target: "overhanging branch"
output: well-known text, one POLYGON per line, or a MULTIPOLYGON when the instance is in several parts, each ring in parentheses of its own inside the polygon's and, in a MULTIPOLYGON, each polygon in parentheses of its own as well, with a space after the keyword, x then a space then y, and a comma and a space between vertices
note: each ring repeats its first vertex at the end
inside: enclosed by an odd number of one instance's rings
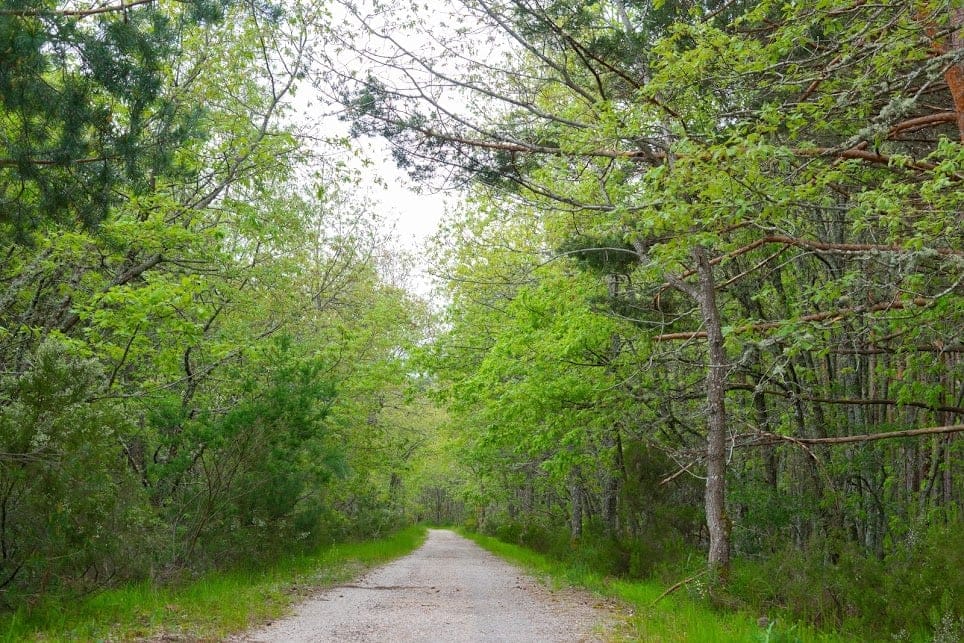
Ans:
POLYGON ((87 9, 67 10, 8 9, 4 10, 0 10, 0 15, 9 16, 24 17, 60 16, 62 17, 83 18, 101 14, 122 12, 134 7, 155 3, 158 0, 133 0, 130 2, 122 2, 118 4, 91 8, 87 9))

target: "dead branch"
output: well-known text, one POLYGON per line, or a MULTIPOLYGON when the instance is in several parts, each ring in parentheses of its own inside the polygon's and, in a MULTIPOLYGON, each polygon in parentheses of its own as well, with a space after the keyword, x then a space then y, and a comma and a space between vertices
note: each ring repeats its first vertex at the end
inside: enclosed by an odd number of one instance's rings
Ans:
POLYGON ((650 604, 650 608, 654 607, 659 601, 677 590, 681 587, 703 576, 709 572, 709 568, 700 572, 695 575, 680 581, 670 587, 661 594, 650 604))
POLYGON ((758 389, 754 386, 749 384, 729 384, 726 390, 740 390, 787 398, 796 398, 803 401, 838 405, 872 406, 876 405, 916 407, 934 411, 951 413, 964 416, 964 408, 954 406, 936 405, 918 401, 903 401, 879 398, 830 398, 766 389, 758 389))
MULTIPOLYGON (((838 321, 849 315, 904 309, 911 306, 924 307, 933 303, 928 299, 919 297, 908 301, 893 301, 871 305, 846 308, 803 316, 794 320, 785 320, 744 325, 734 330, 733 333, 741 333, 764 330, 773 330, 789 323, 809 323, 825 321, 838 321)), ((698 339, 706 339, 706 331, 687 332, 669 333, 656 336, 652 339, 657 342, 698 339)))
POLYGON ((763 431, 758 431, 756 440, 740 445, 744 446, 768 446, 788 442, 808 445, 813 444, 824 444, 831 445, 857 443, 873 441, 885 439, 929 435, 949 434, 964 432, 964 424, 958 424, 917 429, 848 436, 817 438, 802 438, 785 436, 763 431))

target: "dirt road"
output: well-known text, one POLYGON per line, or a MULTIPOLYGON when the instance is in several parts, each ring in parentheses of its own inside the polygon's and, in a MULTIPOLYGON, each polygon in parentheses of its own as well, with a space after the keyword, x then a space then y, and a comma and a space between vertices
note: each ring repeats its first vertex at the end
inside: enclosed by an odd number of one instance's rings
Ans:
POLYGON ((333 641, 346 642, 369 641, 522 642, 585 641, 600 640, 613 615, 589 595, 569 590, 553 592, 512 566, 451 531, 430 530, 426 543, 412 554, 371 572, 354 583, 332 588, 300 605, 295 615, 248 634, 245 641, 333 641))

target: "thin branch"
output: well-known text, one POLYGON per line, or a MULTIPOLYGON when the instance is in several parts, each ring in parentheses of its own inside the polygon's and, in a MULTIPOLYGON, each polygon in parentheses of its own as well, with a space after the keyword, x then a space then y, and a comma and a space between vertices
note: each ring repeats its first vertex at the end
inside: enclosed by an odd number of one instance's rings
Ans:
POLYGON ((54 16, 78 18, 83 18, 101 14, 122 12, 133 7, 155 3, 158 0, 133 0, 130 2, 122 2, 118 4, 80 10, 13 9, 0 10, 0 15, 20 17, 35 17, 54 16))
POLYGON ((0 168, 5 167, 19 167, 24 164, 43 166, 59 166, 82 165, 116 160, 120 157, 114 156, 108 156, 106 157, 93 157, 77 159, 71 159, 64 161, 60 161, 49 159, 18 159, 0 158, 0 168))
POLYGON ((140 321, 135 327, 127 343, 120 359, 115 366, 112 372, 107 386, 107 390, 111 389, 121 368, 126 361, 133 343, 141 327, 140 321))
MULTIPOLYGON (((106 295, 111 289, 128 283, 145 272, 165 261, 161 253, 157 253, 152 255, 142 262, 131 267, 127 270, 116 277, 109 285, 102 289, 100 296, 106 295)), ((66 318, 61 325, 60 330, 65 333, 69 331, 80 321, 80 315, 76 312, 71 312, 66 318)))
POLYGON ((913 400, 903 401, 880 398, 827 398, 796 393, 795 392, 764 389, 758 389, 750 384, 732 384, 727 387, 727 391, 748 391, 761 394, 789 398, 795 398, 804 401, 836 405, 870 406, 874 405, 893 406, 907 406, 960 415, 964 415, 964 408, 955 406, 937 405, 913 400))
POLYGON ((670 587, 662 593, 650 604, 650 608, 654 607, 659 601, 689 583, 707 574, 710 570, 705 568, 704 570, 690 577, 680 581, 670 587))
POLYGON ((910 437, 925 435, 931 435, 950 434, 964 432, 964 424, 959 424, 917 429, 850 436, 818 438, 804 438, 785 436, 763 431, 758 431, 759 438, 751 442, 742 444, 741 446, 768 446, 788 442, 804 444, 828 444, 832 445, 867 442, 893 438, 910 437))
MULTIPOLYGON (((907 302, 898 301, 846 308, 803 316, 797 319, 793 319, 745 325, 734 330, 733 333, 743 333, 752 331, 769 330, 777 329, 789 323, 809 323, 829 320, 838 321, 851 314, 856 314, 905 309, 910 305, 925 307, 931 304, 932 300, 920 297, 907 302)), ((706 339, 706 331, 694 331, 663 334, 655 336, 653 341, 669 341, 699 339, 706 339)))
MULTIPOLYGON (((796 156, 807 157, 838 157, 836 158, 862 160, 881 165, 890 165, 895 162, 893 157, 872 151, 854 148, 843 150, 832 148, 797 148, 792 151, 796 156)), ((907 159, 905 166, 922 171, 932 171, 939 167, 935 164, 915 159, 907 159)))

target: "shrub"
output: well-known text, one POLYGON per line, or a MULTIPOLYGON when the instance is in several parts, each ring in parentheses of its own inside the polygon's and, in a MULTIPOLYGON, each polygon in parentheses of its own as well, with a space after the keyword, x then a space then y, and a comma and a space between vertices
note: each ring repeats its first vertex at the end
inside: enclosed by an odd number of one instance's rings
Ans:
POLYGON ((104 375, 96 361, 78 355, 69 344, 48 339, 33 352, 22 375, 0 379, 0 502, 3 518, 0 522, 0 542, 4 554, 0 560, 0 597, 11 606, 34 594, 83 587, 134 574, 144 561, 145 549, 126 546, 133 540, 140 542, 150 531, 150 517, 144 492, 127 470, 119 439, 126 429, 125 411, 117 402, 91 400, 104 375))
POLYGON ((920 537, 894 549, 881 560, 863 553, 855 546, 817 540, 803 552, 790 547, 755 561, 737 560, 728 592, 739 604, 760 614, 781 614, 825 627, 842 630, 863 636, 910 638, 914 640, 936 636, 945 638, 961 630, 964 613, 964 578, 954 570, 964 569, 964 551, 960 546, 961 523, 957 521, 929 528, 920 537))

